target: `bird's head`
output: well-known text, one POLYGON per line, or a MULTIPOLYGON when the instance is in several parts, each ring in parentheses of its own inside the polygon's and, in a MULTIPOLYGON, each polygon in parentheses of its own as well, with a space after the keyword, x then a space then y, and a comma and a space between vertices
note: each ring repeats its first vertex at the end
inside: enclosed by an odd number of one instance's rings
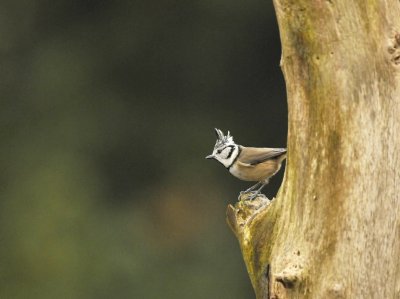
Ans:
POLYGON ((215 128, 215 132, 217 136, 217 140, 213 150, 212 154, 207 156, 206 159, 214 159, 218 161, 226 167, 229 168, 235 160, 239 152, 239 146, 233 141, 233 137, 231 136, 229 130, 226 137, 221 130, 215 128))

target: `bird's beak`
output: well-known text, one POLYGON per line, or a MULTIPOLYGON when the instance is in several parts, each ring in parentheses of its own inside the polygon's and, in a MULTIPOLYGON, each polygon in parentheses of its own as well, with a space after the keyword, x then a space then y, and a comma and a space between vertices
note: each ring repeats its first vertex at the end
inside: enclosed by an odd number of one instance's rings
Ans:
POLYGON ((209 159, 214 159, 214 155, 213 156, 212 154, 207 156, 204 158, 209 159))

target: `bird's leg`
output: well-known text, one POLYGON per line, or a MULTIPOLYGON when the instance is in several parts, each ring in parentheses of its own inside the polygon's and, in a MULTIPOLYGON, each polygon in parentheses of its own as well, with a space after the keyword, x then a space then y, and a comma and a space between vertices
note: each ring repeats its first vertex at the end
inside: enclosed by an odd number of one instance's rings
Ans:
POLYGON ((248 200, 252 200, 256 198, 260 193, 263 188, 268 184, 268 181, 264 181, 266 182, 263 182, 260 188, 255 191, 252 195, 248 197, 248 200))
POLYGON ((245 191, 241 191, 240 194, 244 194, 248 193, 256 188, 261 184, 263 183, 261 182, 259 182, 257 183, 246 190, 245 191))

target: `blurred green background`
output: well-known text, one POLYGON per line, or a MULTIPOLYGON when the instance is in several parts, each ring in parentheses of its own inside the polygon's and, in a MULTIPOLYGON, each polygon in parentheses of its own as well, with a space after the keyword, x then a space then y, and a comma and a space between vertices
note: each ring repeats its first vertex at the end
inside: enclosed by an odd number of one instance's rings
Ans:
MULTIPOLYGON (((169 0, 142 1, 0 0, 1 114, 0 289, 0 298, 207 298, 230 299, 254 297, 237 242, 225 222, 226 204, 235 202, 239 191, 251 186, 229 175, 221 165, 203 158, 212 151, 215 142, 214 127, 230 131, 237 142, 244 145, 281 147, 286 145, 287 113, 283 78, 279 67, 280 51, 279 34, 271 1, 258 0, 244 1, 208 0, 199 1, 169 0)), ((282 177, 282 171, 264 191, 269 196, 274 196, 282 177)))

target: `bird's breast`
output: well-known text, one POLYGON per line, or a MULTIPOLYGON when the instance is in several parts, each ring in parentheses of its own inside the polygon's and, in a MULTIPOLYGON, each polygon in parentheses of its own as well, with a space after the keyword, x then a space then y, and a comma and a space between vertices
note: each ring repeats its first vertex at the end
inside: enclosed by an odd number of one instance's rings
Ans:
POLYGON ((229 170, 232 175, 242 180, 247 181, 262 181, 267 179, 275 174, 279 170, 280 166, 277 162, 272 160, 268 160, 260 164, 255 165, 251 165, 243 163, 238 162, 231 166, 229 170))

